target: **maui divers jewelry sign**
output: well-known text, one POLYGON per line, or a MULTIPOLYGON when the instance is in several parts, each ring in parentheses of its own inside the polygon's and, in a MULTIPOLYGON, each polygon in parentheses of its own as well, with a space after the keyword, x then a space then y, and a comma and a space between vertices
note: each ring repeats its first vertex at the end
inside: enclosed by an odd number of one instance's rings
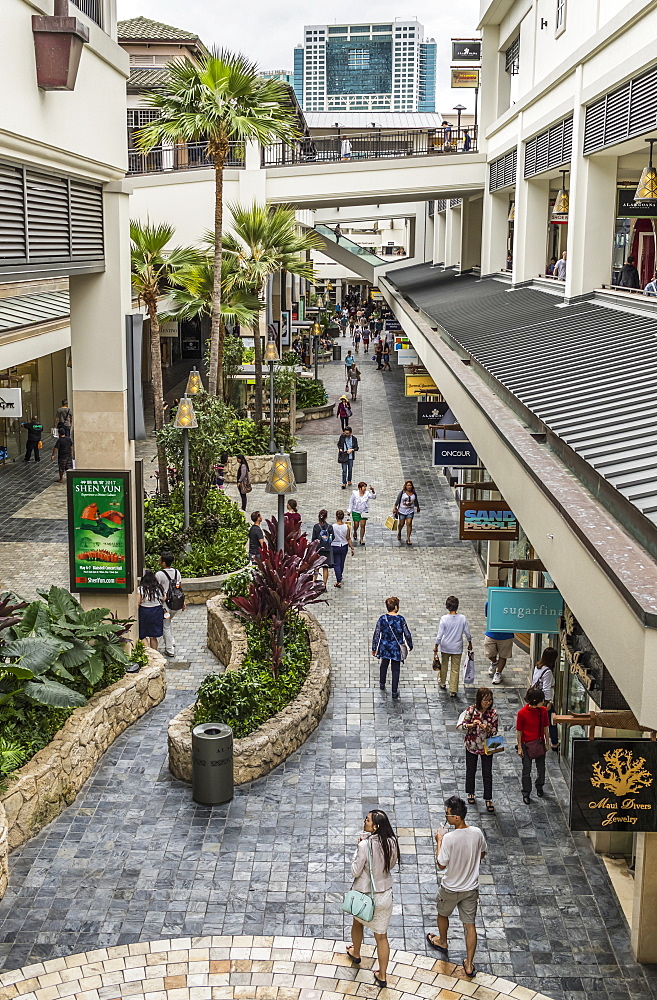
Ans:
POLYGON ((460 519, 459 538, 465 540, 518 540, 519 528, 517 519, 505 501, 481 500, 460 500, 460 519))
POLYGON ((657 832, 657 743, 647 739, 627 739, 605 738, 597 739, 575 738, 572 743, 570 795, 570 829, 581 831, 608 831, 657 832))
POLYGON ((499 587, 488 587, 488 598, 487 631, 525 632, 549 634, 558 632, 560 619, 563 613, 563 598, 559 591, 552 589, 542 589, 499 587))
POLYGON ((466 440, 455 440, 433 439, 433 466, 454 468, 463 467, 476 467, 478 463, 478 457, 471 443, 466 440))
POLYGON ((21 388, 6 388, 0 387, 0 417, 18 418, 22 416, 22 392, 21 388))
POLYGON ((417 401, 417 426, 426 426, 437 425, 442 417, 448 412, 448 403, 444 401, 431 402, 417 401))

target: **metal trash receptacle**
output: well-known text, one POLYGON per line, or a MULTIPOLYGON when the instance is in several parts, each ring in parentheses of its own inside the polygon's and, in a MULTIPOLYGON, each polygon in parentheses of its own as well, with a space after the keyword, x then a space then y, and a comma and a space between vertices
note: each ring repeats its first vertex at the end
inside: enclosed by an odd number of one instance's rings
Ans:
POLYGON ((333 361, 341 361, 341 345, 333 345, 333 361))
POLYGON ((218 805, 232 800, 234 791, 233 762, 233 733, 229 726, 219 723, 204 723, 192 728, 192 797, 195 802, 206 805, 218 805))
POLYGON ((290 454, 290 459, 296 483, 307 483, 307 452, 303 451, 292 451, 290 454))

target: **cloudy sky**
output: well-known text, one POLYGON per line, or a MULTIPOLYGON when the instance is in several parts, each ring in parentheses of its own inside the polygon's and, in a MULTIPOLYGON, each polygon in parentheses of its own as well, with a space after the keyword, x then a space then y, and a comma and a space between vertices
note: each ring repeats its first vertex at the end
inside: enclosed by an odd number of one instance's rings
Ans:
POLYGON ((329 23, 382 21, 396 17, 408 19, 416 17, 425 27, 425 37, 434 37, 438 44, 437 89, 437 110, 446 112, 459 103, 473 110, 473 92, 468 90, 451 90, 449 69, 451 56, 450 41, 452 37, 475 37, 479 6, 478 0, 415 0, 394 0, 383 5, 375 0, 362 0, 356 5, 350 0, 336 0, 330 5, 312 0, 285 0, 285 4, 277 5, 268 0, 235 0, 218 3, 210 0, 118 0, 119 19, 125 19, 141 15, 198 33, 206 45, 216 44, 243 51, 258 62, 262 69, 292 69, 294 45, 303 41, 303 24, 327 23, 327 11, 331 14, 329 23))

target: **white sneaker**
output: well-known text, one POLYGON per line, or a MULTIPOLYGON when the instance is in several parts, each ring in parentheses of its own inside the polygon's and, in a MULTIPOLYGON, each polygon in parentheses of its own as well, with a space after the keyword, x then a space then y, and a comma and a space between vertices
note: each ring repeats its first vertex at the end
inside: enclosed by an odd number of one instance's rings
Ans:
POLYGON ((488 671, 489 676, 492 677, 494 676, 496 672, 497 666, 495 662, 491 662, 488 671))
POLYGON ((495 685, 500 684, 502 681, 502 677, 501 673, 497 672, 495 672, 492 682, 495 685))

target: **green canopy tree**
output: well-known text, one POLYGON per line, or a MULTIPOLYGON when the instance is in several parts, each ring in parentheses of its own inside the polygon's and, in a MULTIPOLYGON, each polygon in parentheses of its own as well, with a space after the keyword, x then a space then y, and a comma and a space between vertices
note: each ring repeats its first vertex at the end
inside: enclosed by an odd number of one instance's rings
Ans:
MULTIPOLYGON (((233 218, 231 229, 223 238, 224 255, 231 257, 235 264, 227 286, 241 288, 264 300, 267 279, 275 273, 282 270, 313 281, 315 274, 312 262, 306 259, 309 250, 322 248, 322 238, 312 231, 300 233, 295 218, 294 210, 286 206, 273 206, 254 202, 249 207, 234 203, 228 206, 233 218)), ((255 319, 253 324, 255 351, 255 422, 263 420, 262 345, 259 328, 259 320, 255 319)))
POLYGON ((215 169, 215 201, 214 228, 215 244, 212 323, 209 380, 209 393, 216 394, 218 374, 222 364, 221 273, 223 218, 223 171, 232 143, 243 144, 252 140, 264 145, 277 141, 290 142, 300 137, 295 116, 285 85, 279 81, 259 79, 257 66, 244 55, 223 49, 214 49, 197 63, 177 59, 169 65, 164 89, 147 94, 147 103, 160 110, 160 117, 137 132, 137 144, 146 152, 162 142, 207 142, 207 154, 215 169))
MULTIPOLYGON (((150 344, 155 422, 156 431, 160 431, 164 425, 163 386, 158 308, 158 298, 168 290, 169 285, 179 271, 196 263, 199 259, 199 252, 195 248, 185 247, 167 248, 175 233, 174 227, 166 223, 156 224, 132 220, 130 224, 131 252, 131 278, 133 291, 145 305, 150 322, 150 344)), ((164 496, 168 496, 167 462, 164 448, 158 444, 158 465, 160 489, 164 496)))

